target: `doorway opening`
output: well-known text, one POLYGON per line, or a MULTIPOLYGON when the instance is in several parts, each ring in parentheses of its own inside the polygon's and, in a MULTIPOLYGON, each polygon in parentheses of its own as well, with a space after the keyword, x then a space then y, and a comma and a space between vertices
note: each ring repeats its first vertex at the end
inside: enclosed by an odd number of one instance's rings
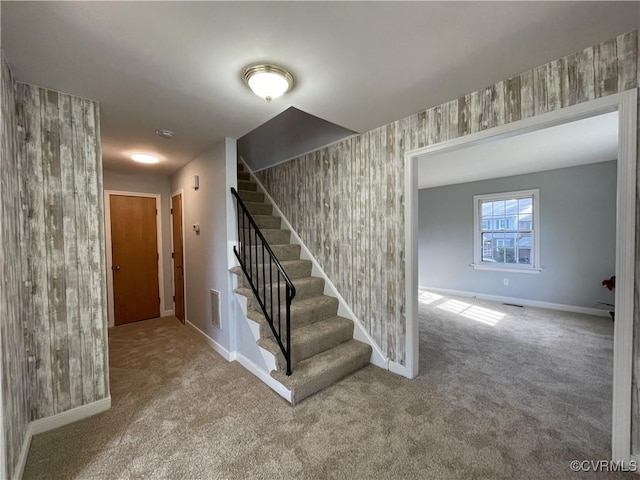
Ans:
POLYGON ((105 190, 105 215, 107 252, 108 300, 109 327, 160 317, 165 307, 163 283, 160 195, 134 192, 113 191, 105 190))
MULTIPOLYGON (((429 157, 548 128, 612 112, 618 111, 618 137, 616 187, 617 192, 615 272, 616 278, 615 301, 615 321, 613 337, 613 375, 611 456, 613 460, 628 462, 631 458, 631 401, 634 273, 636 167, 637 91, 633 89, 628 91, 519 121, 406 153, 405 158, 405 178, 406 200, 405 204, 407 325, 407 367, 413 376, 417 376, 419 356, 418 307, 419 292, 418 287, 418 161, 429 161, 429 157)), ((435 171, 443 165, 431 165, 435 171)), ((479 311, 484 307, 478 306, 479 311)))
POLYGON ((181 190, 171 195, 172 240, 173 289, 174 315, 180 320, 182 324, 185 324, 185 295, 184 248, 183 193, 181 190))

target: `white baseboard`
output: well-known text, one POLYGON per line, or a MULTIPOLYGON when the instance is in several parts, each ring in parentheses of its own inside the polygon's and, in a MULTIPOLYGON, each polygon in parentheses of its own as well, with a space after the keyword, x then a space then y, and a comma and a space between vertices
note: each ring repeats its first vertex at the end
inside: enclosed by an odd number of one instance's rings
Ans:
POLYGON ((291 403, 291 391, 287 389, 282 384, 277 381, 268 373, 261 369, 250 360, 241 354, 237 354, 236 359, 242 366, 277 393, 288 402, 291 403))
POLYGON ((451 289, 447 289, 427 287, 420 286, 419 289, 442 294, 476 298, 505 303, 511 303, 519 305, 578 313, 610 318, 610 314, 607 310, 560 304, 545 302, 531 300, 519 298, 493 295, 474 292, 460 291, 451 289))
POLYGON ((283 224, 291 233, 291 243, 300 245, 301 249, 301 259, 306 259, 312 261, 312 276, 322 277, 325 283, 324 294, 336 298, 339 304, 338 315, 342 316, 351 320, 354 325, 354 338, 362 343, 369 344, 372 348, 370 363, 386 370, 389 370, 389 360, 368 332, 362 323, 341 295, 333 283, 325 273, 316 259, 306 246, 293 227, 286 218, 276 203, 243 158, 240 158, 246 167, 253 179, 257 184, 267 200, 273 207, 275 215, 280 217, 283 224))
POLYGON ((111 406, 111 397, 93 402, 89 404, 74 408, 64 412, 48 417, 36 420, 31 422, 32 428, 32 434, 34 435, 58 428, 65 425, 84 419, 103 412, 109 410, 111 406))
POLYGON ((415 378, 415 376, 411 374, 411 372, 406 366, 390 360, 388 363, 389 368, 387 369, 392 373, 403 376, 409 379, 415 378))
POLYGON ((173 316, 174 314, 174 310, 172 309, 168 310, 163 310, 162 312, 162 316, 164 317, 169 316, 173 316))
POLYGON ((74 408, 58 414, 33 421, 28 424, 23 441, 19 458, 18 464, 13 476, 13 480, 20 480, 23 475, 31 442, 34 435, 46 432, 84 419, 103 412, 109 410, 111 406, 111 398, 109 397, 88 404, 74 408))
POLYGON ((236 352, 230 352, 200 329, 189 321, 190 320, 185 320, 185 323, 194 330, 201 335, 209 346, 226 360, 230 362, 234 361, 236 358, 236 352))

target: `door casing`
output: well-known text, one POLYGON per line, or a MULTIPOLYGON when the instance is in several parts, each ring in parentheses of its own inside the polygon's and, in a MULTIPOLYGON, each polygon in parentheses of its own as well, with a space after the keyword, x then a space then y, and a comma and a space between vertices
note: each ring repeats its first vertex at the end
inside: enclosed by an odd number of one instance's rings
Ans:
MULTIPOLYGON (((173 198, 179 194, 181 197, 181 205, 182 211, 181 211, 182 247, 182 256, 183 254, 182 262, 183 270, 182 268, 183 282, 183 296, 184 322, 186 325, 187 317, 186 286, 186 262, 185 239, 185 223, 184 206, 185 198, 183 188, 171 194, 170 201, 171 209, 173 206, 173 198)), ((174 252, 175 248, 173 238, 173 212, 171 215, 171 251, 174 252)), ((174 296, 176 292, 176 286, 175 275, 172 275, 172 289, 174 296)), ((175 259, 172 257, 172 268, 175 264, 175 259)), ((174 305, 174 310, 175 308, 175 302, 174 305)))
POLYGON ((153 193, 146 193, 111 190, 104 190, 105 227, 107 267, 107 286, 108 308, 108 323, 109 329, 115 325, 114 312, 114 296, 112 262, 111 214, 110 207, 110 195, 117 195, 155 198, 156 206, 158 212, 156 225, 157 229, 158 272, 160 303, 160 312, 161 316, 168 315, 165 306, 163 260, 162 235, 162 220, 161 195, 153 193))

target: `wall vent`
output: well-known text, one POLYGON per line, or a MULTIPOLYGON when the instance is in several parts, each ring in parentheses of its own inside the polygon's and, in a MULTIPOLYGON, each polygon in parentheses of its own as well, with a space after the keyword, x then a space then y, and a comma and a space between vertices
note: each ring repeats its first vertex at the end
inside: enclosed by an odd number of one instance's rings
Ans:
POLYGON ((220 320, 220 292, 213 289, 210 290, 211 298, 211 321, 213 325, 219 328, 221 327, 220 320))

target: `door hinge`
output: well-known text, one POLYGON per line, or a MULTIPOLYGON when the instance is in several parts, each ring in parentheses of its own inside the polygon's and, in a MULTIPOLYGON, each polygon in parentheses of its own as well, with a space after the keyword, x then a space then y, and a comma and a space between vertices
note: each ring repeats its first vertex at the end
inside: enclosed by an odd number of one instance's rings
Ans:
POLYGON ((173 296, 173 300, 175 303, 176 298, 174 294, 173 296))
POLYGON ((157 260, 159 260, 159 253, 157 253, 157 260))
POLYGON ((159 296, 158 299, 158 303, 161 304, 161 300, 159 296))
POLYGON ((174 258, 174 253, 176 252, 172 252, 171 254, 171 258, 174 258))
POLYGON ((173 214, 173 208, 171 208, 170 213, 173 214))
POLYGON ((157 216, 158 211, 157 208, 155 211, 155 212, 157 216))

